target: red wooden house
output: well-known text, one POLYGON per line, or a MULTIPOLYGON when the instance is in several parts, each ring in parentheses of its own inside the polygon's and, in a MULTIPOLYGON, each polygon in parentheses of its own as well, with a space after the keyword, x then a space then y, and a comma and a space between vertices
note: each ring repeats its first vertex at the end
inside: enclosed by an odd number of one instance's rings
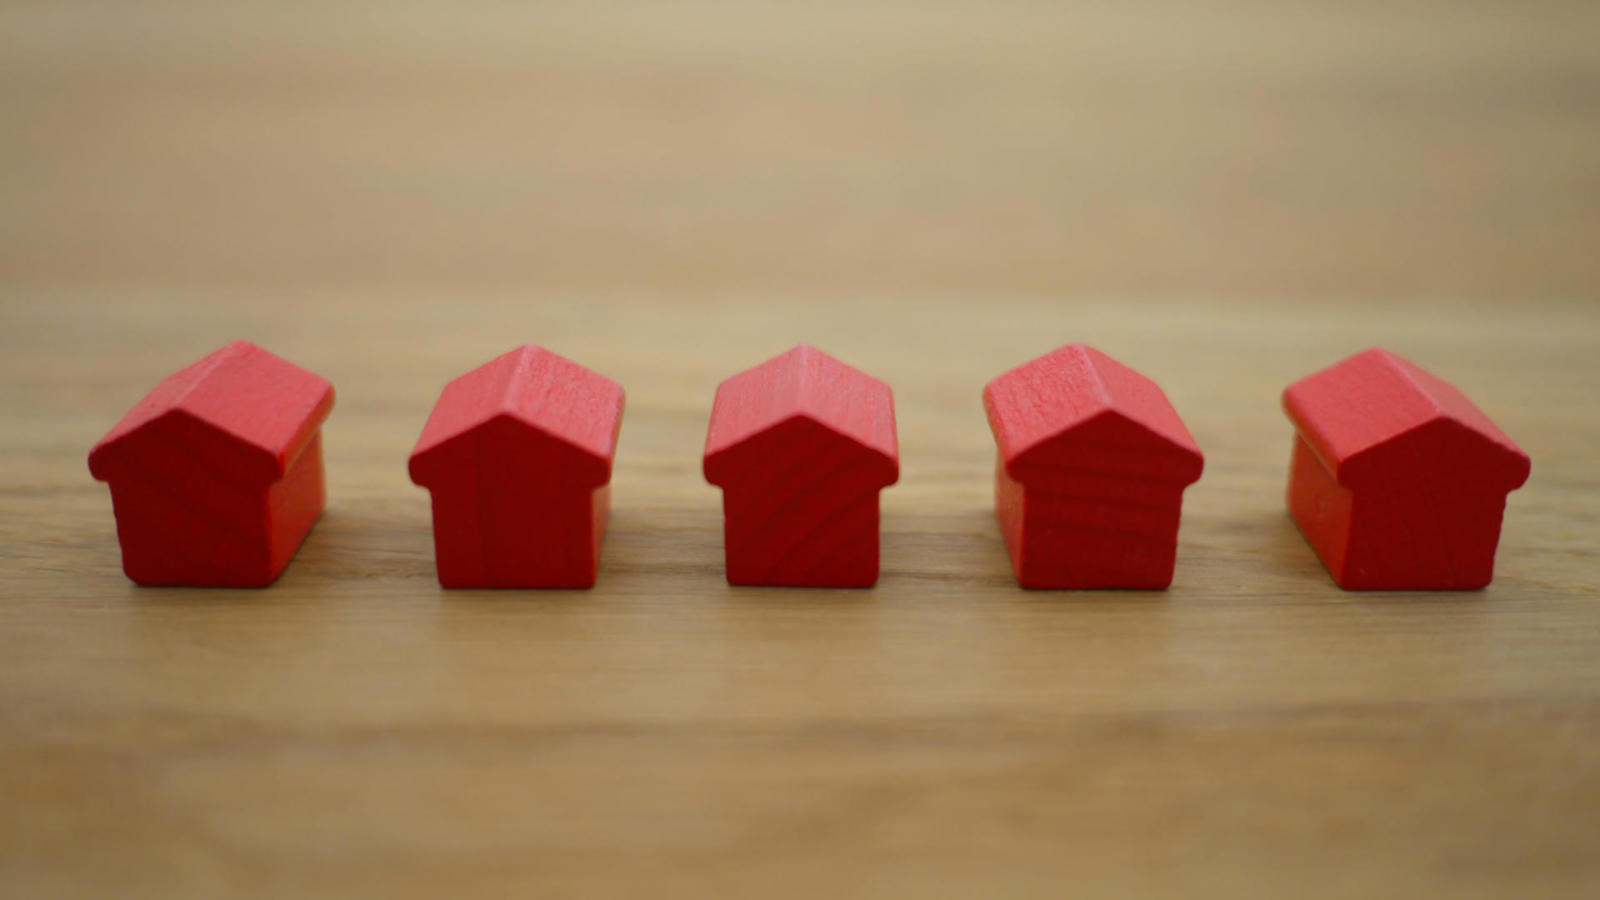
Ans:
POLYGON ((431 491, 438 578, 446 588, 587 588, 594 584, 609 511, 609 482, 624 406, 624 391, 618 383, 540 347, 527 344, 451 381, 443 390, 408 461, 411 479, 431 491))
POLYGON ((984 390, 985 405, 998 448, 995 476, 996 514, 1020 585, 1030 588, 1166 588, 1172 580, 1183 490, 1201 476, 1204 456, 1162 390, 1151 380, 1090 347, 1072 343, 993 379, 984 390))
POLYGON ((1283 405, 1296 430, 1288 495, 1289 512, 1338 584, 1345 589, 1477 589, 1490 583, 1507 493, 1523 485, 1530 473, 1530 458, 1458 389, 1387 350, 1374 347, 1291 384, 1284 392, 1283 405))
POLYGON ((334 390, 327 381, 249 343, 238 340, 161 381, 101 439, 88 456, 92 476, 110 484, 126 575, 138 584, 251 587, 268 585, 280 575, 324 508, 324 478, 319 429, 334 403, 334 390))
POLYGON ((890 386, 809 346, 803 345, 724 381, 716 391, 703 462, 706 479, 724 490, 726 577, 731 584, 842 587, 866 587, 875 584, 879 573, 879 491, 898 479, 897 437, 890 386))

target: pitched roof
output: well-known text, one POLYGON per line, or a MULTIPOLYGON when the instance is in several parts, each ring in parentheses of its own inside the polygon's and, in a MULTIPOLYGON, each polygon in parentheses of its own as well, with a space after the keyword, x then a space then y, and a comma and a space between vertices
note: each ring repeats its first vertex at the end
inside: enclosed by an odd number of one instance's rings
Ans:
POLYGON ((592 462, 586 469, 599 485, 609 478, 624 405, 624 390, 619 383, 537 345, 523 345, 447 383, 412 452, 410 467, 413 479, 428 478, 428 469, 441 463, 454 441, 495 420, 506 418, 555 440, 592 462))
POLYGON ((994 378, 984 389, 984 401, 989 421, 1008 471, 1016 478, 1018 469, 1032 465, 1049 465, 1050 451, 1079 431, 1088 439, 1091 430, 1108 439, 1114 431, 1120 441, 1143 436, 1160 442, 1172 451, 1174 479, 1197 480, 1204 460, 1194 439, 1157 383, 1090 346, 1074 343, 1059 348, 994 378))
MULTIPOLYGON (((1404 436, 1416 434, 1422 427, 1437 424, 1454 425, 1454 431, 1477 437, 1488 458, 1515 487, 1526 479, 1529 465, 1527 455, 1474 404, 1455 387, 1384 348, 1370 348, 1292 383, 1284 390, 1282 403, 1298 432, 1342 484, 1348 479, 1352 464, 1404 436)), ((1435 460, 1422 460, 1425 467, 1435 460)))
POLYGON ((811 346, 802 344, 761 364, 730 377, 720 384, 715 395, 705 448, 705 465, 708 475, 716 468, 721 457, 746 441, 791 418, 804 417, 882 457, 898 470, 898 451, 892 392, 888 384, 840 361, 811 346))
POLYGON ((88 464, 96 479, 107 480, 115 469, 118 450, 127 441, 151 429, 159 429, 170 438, 186 441, 186 453, 221 471, 237 472, 248 478, 270 483, 281 478, 334 406, 334 389, 326 380, 242 339, 228 344, 161 381, 110 430, 91 451, 88 464))

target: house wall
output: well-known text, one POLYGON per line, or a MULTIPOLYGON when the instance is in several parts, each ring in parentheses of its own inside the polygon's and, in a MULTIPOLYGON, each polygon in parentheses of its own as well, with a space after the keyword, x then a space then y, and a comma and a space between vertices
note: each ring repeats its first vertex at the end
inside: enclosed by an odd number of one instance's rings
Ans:
POLYGON ((1169 586, 1173 576, 1184 486, 1133 479, 1111 479, 1099 474, 1056 491, 1026 490, 1020 538, 1022 564, 1017 575, 1024 587, 1161 589, 1169 586))
POLYGON ((823 587, 867 587, 876 583, 879 573, 879 493, 875 485, 809 492, 781 511, 762 504, 747 504, 724 493, 726 572, 730 585, 793 585, 823 587))
POLYGON ((1348 589, 1421 590, 1472 590, 1485 587, 1491 580, 1506 496, 1459 485, 1436 493, 1399 495, 1366 492, 1355 495, 1349 545, 1340 584, 1348 589))
MULTIPOLYGON (((210 481, 202 475, 180 480, 180 488, 146 477, 121 478, 110 483, 125 574, 136 583, 149 586, 260 587, 271 583, 282 569, 272 564, 268 538, 265 494, 231 497, 225 504, 197 504, 191 491, 210 481), (220 507, 228 511, 220 516, 216 511, 220 507)), ((217 486, 217 492, 233 493, 231 488, 217 486)))
POLYGON ((436 564, 441 585, 452 588, 585 588, 594 584, 604 519, 604 493, 561 483, 558 479, 547 479, 490 469, 494 476, 480 481, 474 477, 456 479, 432 487, 436 564))
POLYGON ((1335 580, 1344 585, 1346 578, 1346 558, 1351 526, 1352 493, 1338 484, 1333 475, 1318 458, 1304 439, 1297 435, 1294 439, 1291 458, 1287 502, 1290 513, 1297 525, 1335 580))
POLYGON ((267 491, 269 558, 274 577, 286 567, 322 513, 325 503, 325 481, 321 434, 319 430, 306 445, 296 459, 290 463, 283 478, 271 486, 267 491))

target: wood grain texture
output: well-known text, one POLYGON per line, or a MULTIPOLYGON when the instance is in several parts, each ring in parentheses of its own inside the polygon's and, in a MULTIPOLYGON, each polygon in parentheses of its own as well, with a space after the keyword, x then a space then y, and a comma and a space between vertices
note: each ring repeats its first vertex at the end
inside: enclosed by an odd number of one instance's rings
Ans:
POLYGON ((231 307, 169 289, 128 304, 61 290, 5 304, 4 618, 0 622, 0 862, 15 893, 312 894, 525 888, 556 892, 1047 892, 1067 878, 1091 894, 1186 889, 1223 896, 1247 889, 1339 897, 1369 892, 1585 895, 1595 883, 1600 778, 1600 610, 1594 542, 1596 317, 1586 306, 1306 307, 1243 303, 1007 304, 878 300, 806 303, 807 335, 897 384, 903 478, 883 499, 883 578, 871 592, 731 588, 724 583, 718 491, 700 480, 699 456, 712 389, 734 358, 780 350, 797 330, 780 305, 586 298, 605 314, 584 322, 557 298, 452 304, 340 293, 276 298, 281 315, 253 321, 254 297, 231 307), (267 592, 138 590, 121 576, 105 488, 82 472, 81 450, 170 359, 244 329, 338 383, 343 406, 326 427, 330 507, 286 575, 267 592), (1466 594, 1345 594, 1333 584, 1282 508, 1290 426, 1276 403, 1282 386, 1317 361, 1378 337, 1461 383, 1542 461, 1526 489, 1511 495, 1495 584, 1466 594), (992 450, 979 396, 986 378, 1012 360, 1049 349, 1061 333, 1085 337, 1163 382, 1208 456, 1208 474, 1187 492, 1175 583, 1167 593, 1040 594, 1017 589, 990 506, 992 450), (466 360, 494 354, 508 333, 538 335, 632 388, 613 481, 613 520, 594 591, 523 594, 440 591, 435 581, 426 496, 407 481, 404 455, 439 385, 466 360), (875 340, 914 311, 923 323, 916 346, 875 340))
POLYGON ((1345 589, 1410 590, 1478 589, 1491 582, 1507 493, 1523 486, 1530 474, 1530 458, 1459 389, 1391 351, 1372 347, 1298 380, 1284 389, 1283 406, 1296 428, 1288 497, 1289 512, 1336 580, 1345 589))
POLYGON ((1600 875, 1600 569, 1596 556, 1600 359, 1600 124, 1594 2, 1342 4, 1217 3, 177 4, 0 3, 0 894, 17 897, 744 896, 1593 897, 1600 875), (282 580, 260 593, 137 589, 120 572, 108 493, 84 472, 83 453, 140 394, 179 363, 243 336, 332 380, 341 400, 324 430, 329 506, 282 580), (1378 343, 1460 387, 1537 461, 1528 485, 1509 496, 1494 585, 1466 595, 1340 592, 1283 510, 1291 433, 1279 392, 1309 370, 1378 343), (1046 594, 1017 590, 991 510, 993 452, 979 393, 996 373, 1072 340, 1094 345, 1161 383, 1207 456, 1205 477, 1187 491, 1173 588, 1165 593, 1046 594), (446 380, 522 341, 546 346, 629 387, 612 482, 613 515, 594 590, 533 594, 441 591, 433 567, 428 496, 407 479, 406 454, 446 380), (699 472, 711 396, 721 378, 805 340, 894 385, 903 471, 882 501, 882 577, 873 591, 774 591, 725 585, 718 493, 699 472))
POLYGON ((436 566, 441 585, 451 588, 585 588, 593 586, 609 514, 609 485, 624 408, 624 389, 612 380, 536 345, 523 345, 447 383, 424 426, 407 465, 413 482, 430 489, 436 566))
POLYGON ((334 390, 326 380, 245 341, 233 341, 158 381, 88 452, 89 473, 110 485, 124 570, 136 583, 154 586, 253 587, 267 586, 281 574, 324 508, 324 468, 319 429, 333 407, 334 390))
POLYGON ((1175 409, 1157 383, 1085 344, 1068 344, 995 378, 983 390, 984 407, 998 447, 995 471, 995 514, 1018 580, 1023 587, 1088 589, 1111 588, 1165 589, 1172 582, 1184 489, 1202 476, 1204 457, 1175 409))
POLYGON ((899 453, 891 386, 804 343, 722 381, 713 398, 702 465, 706 480, 722 489, 726 578, 733 585, 851 588, 871 587, 879 578, 880 491, 898 481, 899 453))

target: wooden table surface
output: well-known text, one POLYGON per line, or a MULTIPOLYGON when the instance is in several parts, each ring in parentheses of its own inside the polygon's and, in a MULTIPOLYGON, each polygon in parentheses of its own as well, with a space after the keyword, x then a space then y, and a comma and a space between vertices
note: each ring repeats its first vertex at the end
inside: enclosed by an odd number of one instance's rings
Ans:
POLYGON ((631 5, 199 5, 59 2, 0 4, 0 896, 649 896, 1595 896, 1600 893, 1600 415, 1600 8, 1591 3, 1337 5, 1094 3, 1068 8, 1019 4, 631 5), (1459 384, 1532 455, 1533 478, 1509 500, 1494 585, 1472 594, 1346 594, 1335 588, 1282 509, 1290 433, 1277 396, 1288 381, 1373 343, 1389 346, 1459 384), (332 379, 340 397, 326 428, 328 510, 280 583, 263 591, 138 590, 122 577, 108 492, 87 475, 87 448, 158 378, 235 336, 249 338, 332 379), (1162 382, 1207 455, 1206 476, 1187 493, 1175 585, 1164 593, 1026 593, 1015 588, 990 508, 991 452, 979 391, 999 371, 1072 340, 1090 342, 1162 382), (427 494, 407 481, 404 460, 444 380, 520 342, 540 342, 621 381, 629 392, 598 587, 588 592, 441 592, 433 577, 427 494), (883 579, 873 591, 735 590, 722 581, 719 495, 698 474, 706 417, 719 379, 806 340, 891 382, 900 422, 902 481, 883 495, 883 579))

